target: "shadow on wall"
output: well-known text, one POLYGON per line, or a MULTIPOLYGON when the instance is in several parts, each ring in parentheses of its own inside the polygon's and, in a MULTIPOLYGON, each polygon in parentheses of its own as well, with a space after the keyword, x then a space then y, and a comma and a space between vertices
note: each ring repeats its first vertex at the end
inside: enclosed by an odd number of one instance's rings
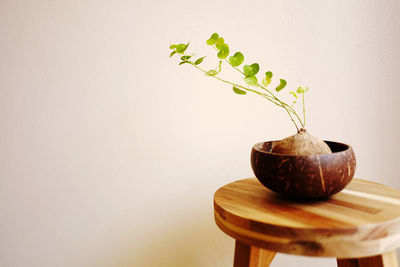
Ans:
POLYGON ((219 230, 215 224, 211 215, 202 220, 188 220, 184 222, 180 221, 174 225, 160 229, 151 237, 146 240, 136 240, 142 244, 140 249, 135 251, 125 259, 121 259, 122 266, 165 267, 187 267, 228 266, 232 265, 233 255, 234 241, 219 230))

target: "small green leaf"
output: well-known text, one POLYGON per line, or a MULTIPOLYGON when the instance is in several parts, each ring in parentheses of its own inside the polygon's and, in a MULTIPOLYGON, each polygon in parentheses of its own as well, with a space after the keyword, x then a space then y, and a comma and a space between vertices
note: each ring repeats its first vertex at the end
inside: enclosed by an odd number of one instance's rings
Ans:
POLYGON ((308 87, 298 87, 296 91, 298 94, 302 94, 306 93, 309 89, 308 87))
POLYGON ((210 76, 214 76, 220 73, 222 68, 221 69, 222 62, 220 59, 219 64, 216 70, 210 70, 205 73, 205 75, 210 76))
POLYGON ((271 79, 273 75, 272 72, 268 71, 268 73, 267 71, 265 75, 266 77, 262 80, 262 84, 266 87, 271 83, 271 79))
POLYGON ((282 90, 286 85, 287 83, 284 79, 280 79, 280 83, 276 88, 275 90, 278 92, 282 90))
POLYGON ((220 48, 220 52, 218 52, 217 56, 219 57, 217 58, 224 59, 229 55, 229 47, 228 45, 224 43, 225 44, 222 44, 220 48))
POLYGON ((249 65, 245 65, 243 66, 244 74, 247 76, 252 76, 256 75, 259 71, 259 64, 257 63, 256 63, 249 65))
POLYGON ((215 70, 210 70, 206 72, 205 75, 210 76, 214 76, 218 74, 219 73, 215 70))
POLYGON ((247 94, 247 92, 238 88, 234 86, 233 85, 233 90, 236 94, 243 95, 247 94))
POLYGON ((186 63, 190 63, 189 62, 185 60, 183 61, 182 61, 178 64, 181 65, 182 65, 186 63))
POLYGON ((221 51, 219 53, 218 51, 217 57, 221 59, 225 59, 227 56, 228 58, 229 52, 221 51))
POLYGON ((249 85, 254 86, 258 85, 257 84, 257 77, 255 76, 248 76, 242 79, 249 85))
POLYGON ((219 37, 219 38, 215 44, 217 49, 220 50, 221 50, 221 48, 225 43, 223 38, 221 37, 219 37))
POLYGON ((290 92, 290 94, 292 94, 297 100, 298 97, 296 93, 294 92, 290 92))
POLYGON ((191 56, 189 55, 184 55, 186 56, 182 56, 181 59, 182 60, 187 60, 191 58, 191 56))
POLYGON ((217 73, 220 73, 222 69, 222 59, 221 61, 220 59, 219 64, 217 68, 217 73))
POLYGON ((262 84, 266 87, 271 83, 271 79, 267 77, 262 80, 262 84))
POLYGON ((240 52, 236 52, 234 55, 229 58, 229 61, 232 66, 236 67, 243 63, 244 59, 244 57, 242 53, 240 52))
POLYGON ((266 87, 271 83, 272 73, 273 72, 268 71, 265 73, 265 77, 262 81, 262 84, 266 87))
POLYGON ((170 49, 176 49, 177 45, 175 44, 171 44, 170 47, 170 49))
POLYGON ((186 43, 188 44, 180 44, 176 45, 176 52, 181 53, 185 52, 185 51, 188 47, 190 43, 186 43))
POLYGON ((225 43, 221 45, 219 50, 225 52, 229 52, 229 48, 228 44, 225 43))
POLYGON ((266 87, 268 86, 266 78, 262 79, 262 85, 266 87))
POLYGON ((220 36, 216 33, 213 33, 210 38, 206 41, 208 45, 213 45, 218 41, 219 37, 220 36))
POLYGON ((206 58, 204 57, 206 56, 202 57, 198 59, 193 63, 196 65, 198 65, 202 63, 204 58, 206 58))
POLYGON ((178 52, 174 51, 172 51, 170 55, 170 57, 171 57, 178 52))

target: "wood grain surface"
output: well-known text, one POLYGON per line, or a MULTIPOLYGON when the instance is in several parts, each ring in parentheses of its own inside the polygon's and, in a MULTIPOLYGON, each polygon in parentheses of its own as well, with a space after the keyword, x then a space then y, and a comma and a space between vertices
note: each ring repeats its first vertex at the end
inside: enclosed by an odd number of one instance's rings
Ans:
POLYGON ((390 251, 392 252, 388 252, 381 255, 374 256, 355 259, 338 259, 337 262, 338 267, 396 267, 398 266, 397 261, 397 257, 395 251, 390 251))
POLYGON ((222 187, 215 193, 214 200, 215 220, 220 229, 242 243, 273 251, 300 255, 343 258, 343 259, 364 257, 387 253, 400 247, 400 191, 388 187, 380 184, 359 179, 355 179, 342 191, 323 201, 306 201, 285 198, 267 189, 255 178, 251 178, 233 182, 222 187))
POLYGON ((241 241, 236 241, 235 246, 234 263, 234 267, 262 267, 269 266, 275 256, 276 252, 269 251, 264 249, 248 245, 240 242, 241 241))

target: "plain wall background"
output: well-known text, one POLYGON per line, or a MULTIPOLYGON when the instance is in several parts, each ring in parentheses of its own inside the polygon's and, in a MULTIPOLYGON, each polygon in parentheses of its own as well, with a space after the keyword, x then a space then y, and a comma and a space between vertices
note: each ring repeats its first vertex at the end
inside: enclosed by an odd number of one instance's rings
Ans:
MULTIPOLYGON (((203 75, 188 65, 178 66, 178 59, 169 59, 170 43, 191 41, 190 52, 209 56, 203 64, 213 69, 217 63, 212 49, 204 44, 212 32, 219 32, 231 46, 231 51, 243 51, 247 63, 259 62, 263 70, 272 69, 276 78, 284 77, 292 90, 302 85, 311 87, 306 99, 308 106, 308 131, 320 138, 348 143, 355 149, 358 164, 355 176, 375 181, 400 189, 399 124, 400 16, 400 2, 371 0, 327 1, 170 1, 43 1, 1 0, 0 8, 0 266, 120 266, 215 267, 232 265, 234 241, 219 230, 213 222, 212 196, 215 190, 226 183, 253 175, 250 167, 249 156, 252 145, 260 141, 282 138, 294 134, 295 130, 283 111, 254 95, 240 96, 233 94, 231 88, 203 75)), ((280 254, 271 266, 336 266, 335 259, 314 259, 280 254)), ((241 80, 238 76, 228 72, 225 78, 241 80)))

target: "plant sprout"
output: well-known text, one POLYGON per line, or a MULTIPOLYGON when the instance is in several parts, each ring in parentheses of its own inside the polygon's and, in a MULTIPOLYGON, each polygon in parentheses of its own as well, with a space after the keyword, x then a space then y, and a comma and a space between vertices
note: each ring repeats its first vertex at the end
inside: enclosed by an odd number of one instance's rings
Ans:
POLYGON ((247 65, 243 65, 242 69, 238 68, 244 61, 244 55, 240 52, 235 52, 233 55, 229 56, 230 52, 229 45, 225 42, 224 38, 220 37, 217 33, 213 33, 210 38, 206 41, 207 45, 212 46, 217 52, 217 58, 219 59, 219 63, 215 69, 207 70, 199 66, 204 60, 205 56, 195 59, 197 60, 192 61, 192 56, 185 53, 190 43, 185 44, 183 43, 170 45, 171 52, 170 57, 174 56, 176 54, 180 57, 180 61, 179 65, 186 64, 191 65, 201 71, 206 75, 232 86, 233 92, 239 95, 244 95, 248 92, 257 94, 269 101, 282 108, 286 111, 297 130, 299 132, 301 128, 305 128, 306 119, 305 114, 305 105, 304 94, 308 91, 308 87, 298 87, 296 91, 289 91, 293 98, 291 106, 283 101, 277 96, 279 92, 285 88, 287 84, 286 80, 280 79, 279 85, 272 89, 270 87, 273 75, 272 71, 266 71, 260 84, 256 75, 259 74, 260 68, 259 63, 254 63, 247 65), (242 85, 238 83, 226 80, 220 77, 223 62, 229 65, 241 74, 243 80, 246 85, 242 85), (303 118, 301 118, 294 108, 295 105, 299 97, 300 94, 303 109, 302 112, 303 118))

